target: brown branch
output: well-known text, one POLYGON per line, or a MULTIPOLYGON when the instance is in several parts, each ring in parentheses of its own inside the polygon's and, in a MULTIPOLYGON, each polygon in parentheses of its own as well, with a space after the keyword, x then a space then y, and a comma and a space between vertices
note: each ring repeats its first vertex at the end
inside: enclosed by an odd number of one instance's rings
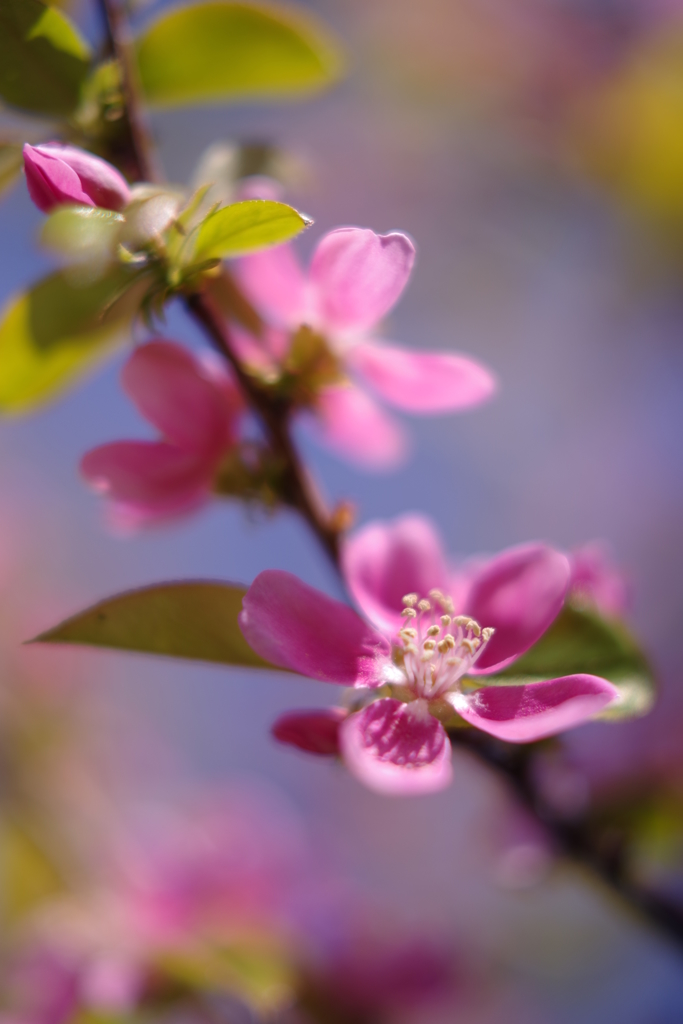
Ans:
MULTIPOLYGON (((555 848, 599 879, 630 908, 651 924, 657 926, 679 945, 683 947, 683 914, 677 907, 626 878, 620 866, 598 849, 585 823, 568 823, 552 813, 543 803, 535 788, 531 770, 534 753, 530 747, 509 747, 476 730, 457 730, 452 736, 453 744, 470 750, 487 766, 503 777, 521 803, 545 829, 555 848)), ((286 499, 308 522, 335 565, 339 570, 339 533, 299 458, 291 438, 288 406, 278 404, 244 370, 234 352, 225 319, 213 306, 209 297, 200 291, 184 297, 186 308, 195 321, 200 324, 212 344, 228 362, 247 399, 260 418, 274 453, 282 458, 285 469, 284 489, 286 499)), ((137 180, 160 180, 150 136, 144 118, 127 24, 118 0, 99 0, 105 18, 110 48, 120 62, 129 129, 130 162, 137 180)))

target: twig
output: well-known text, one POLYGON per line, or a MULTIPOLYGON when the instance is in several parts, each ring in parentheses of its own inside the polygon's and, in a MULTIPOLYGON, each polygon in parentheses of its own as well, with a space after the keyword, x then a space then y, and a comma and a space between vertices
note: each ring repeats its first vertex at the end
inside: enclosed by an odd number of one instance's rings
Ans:
MULTIPOLYGON (((683 947, 683 914, 677 907, 626 878, 617 863, 598 848, 585 823, 564 821, 545 806, 535 788, 531 770, 534 751, 528 747, 509 747, 476 730, 462 729, 452 735, 453 744, 472 751, 482 762, 502 776, 524 806, 545 829, 555 848, 599 879, 631 909, 683 947)), ((299 459, 291 438, 287 407, 277 405, 244 370, 235 354, 224 318, 216 312, 207 296, 197 291, 184 299, 190 314, 203 328, 212 344, 229 363, 245 395, 261 420, 275 454, 281 457, 286 468, 284 486, 287 499, 305 517, 339 571, 339 534, 299 459)), ((121 65, 129 131, 130 159, 139 180, 159 180, 153 149, 143 116, 127 25, 118 0, 99 0, 105 19, 111 48, 121 65)))

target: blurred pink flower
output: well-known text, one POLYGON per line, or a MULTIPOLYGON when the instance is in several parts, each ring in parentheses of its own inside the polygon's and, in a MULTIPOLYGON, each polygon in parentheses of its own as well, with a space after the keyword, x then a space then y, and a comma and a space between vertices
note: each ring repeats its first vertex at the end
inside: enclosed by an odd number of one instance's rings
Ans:
POLYGON ((124 178, 111 164, 79 148, 54 142, 37 146, 25 145, 23 149, 26 180, 31 199, 42 212, 49 212, 60 204, 75 204, 100 207, 118 212, 126 206, 130 198, 130 190, 124 178))
MULTIPOLYGON (((415 247, 406 235, 395 231, 386 235, 355 227, 342 227, 330 232, 317 244, 307 275, 300 267, 291 247, 286 245, 248 256, 240 260, 240 281, 247 294, 273 325, 264 342, 276 361, 290 348, 286 333, 306 324, 322 336, 350 378, 319 389, 313 408, 317 433, 328 446, 349 459, 372 468, 391 467, 403 457, 406 445, 402 430, 352 378, 396 408, 415 414, 431 414, 464 410, 480 404, 492 395, 497 387, 491 372, 472 359, 456 353, 411 351, 378 341, 374 336, 378 324, 396 303, 408 282, 415 258, 415 247)), ((244 340, 245 352, 258 356, 258 344, 244 340)))
POLYGON ((238 390, 221 368, 200 360, 180 345, 167 340, 154 340, 136 349, 124 367, 122 375, 123 387, 144 417, 159 429, 164 438, 158 441, 122 441, 105 444, 86 453, 81 462, 81 473, 94 490, 108 497, 113 525, 123 529, 131 529, 169 519, 194 510, 209 500, 216 472, 223 457, 236 442, 237 426, 243 406, 238 390))
MULTIPOLYGON (((515 686, 464 687, 464 678, 489 675, 508 667, 540 638, 562 609, 570 580, 570 563, 564 555, 540 543, 512 548, 480 564, 467 578, 455 574, 457 601, 443 593, 451 576, 430 521, 413 515, 389 524, 374 523, 350 538, 343 553, 347 584, 368 619, 282 571, 265 571, 258 576, 245 596, 239 624, 250 646, 271 662, 312 678, 370 690, 389 685, 391 694, 372 701, 362 710, 349 714, 339 727, 339 747, 349 770, 370 787, 385 793, 421 793, 441 789, 449 783, 452 774, 450 741, 440 720, 456 712, 470 724, 508 742, 529 742, 563 731, 595 715, 618 695, 609 681, 589 674, 578 674, 515 686)), ((296 714, 275 723, 275 734, 306 749, 305 743, 296 742, 296 714)))
POLYGON ((575 549, 571 554, 572 573, 570 587, 570 598, 575 605, 593 607, 602 614, 611 617, 620 617, 627 611, 630 603, 630 595, 628 583, 622 572, 614 562, 606 545, 598 541, 593 541, 575 549))

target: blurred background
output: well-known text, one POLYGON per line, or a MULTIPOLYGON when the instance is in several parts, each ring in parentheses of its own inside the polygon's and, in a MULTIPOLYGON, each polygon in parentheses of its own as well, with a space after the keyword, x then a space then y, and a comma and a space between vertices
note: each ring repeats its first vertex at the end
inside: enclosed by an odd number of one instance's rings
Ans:
MULTIPOLYGON (((360 523, 418 509, 434 517, 454 558, 539 538, 566 549, 595 538, 606 539, 632 585, 631 619, 663 681, 660 703, 649 719, 627 725, 589 724, 566 738, 562 780, 580 800, 619 789, 635 774, 683 785, 683 630, 683 4, 666 0, 320 0, 307 5, 336 30, 350 55, 349 77, 331 93, 306 103, 176 111, 153 116, 153 129, 169 179, 186 183, 204 147, 217 139, 275 143, 292 169, 288 198, 316 219, 299 246, 306 255, 323 232, 342 223, 408 231, 418 244, 418 262, 411 284, 385 329, 386 338, 413 346, 462 349, 490 365, 502 382, 498 399, 470 414, 412 421, 413 455, 401 471, 372 477, 331 459, 301 437, 301 444, 331 500, 350 498, 360 523)), ((486 982, 453 1009, 419 1019, 464 1022, 678 1024, 683 1018, 683 957, 637 920, 577 871, 554 863, 495 778, 458 752, 453 788, 416 801, 384 799, 365 790, 338 766, 273 744, 269 725, 281 710, 331 703, 335 695, 323 684, 124 656, 24 651, 21 672, 39 674, 55 719, 65 701, 86 708, 87 748, 106 778, 124 760, 127 788, 138 796, 174 798, 195 785, 259 785, 284 804, 340 874, 403 925, 434 935, 487 965, 486 982)), ((248 582, 263 568, 286 568, 334 594, 336 584, 323 556, 298 520, 285 513, 252 519, 238 505, 222 501, 185 523, 123 539, 107 534, 100 506, 77 477, 77 463, 84 450, 111 439, 141 436, 146 429, 119 388, 120 355, 64 400, 30 418, 5 421, 1 430, 0 574, 3 644, 13 660, 15 642, 107 593, 162 579, 210 577, 248 582)), ((0 292, 3 300, 51 264, 36 242, 41 218, 20 182, 0 205, 0 292)), ((681 834, 669 823, 643 851, 643 867, 682 900, 681 834)), ((178 309, 169 318, 167 337, 199 340, 178 309)), ((94 39, 99 29, 91 11, 72 8, 94 39)), ((140 22, 164 4, 139 6, 140 22)))

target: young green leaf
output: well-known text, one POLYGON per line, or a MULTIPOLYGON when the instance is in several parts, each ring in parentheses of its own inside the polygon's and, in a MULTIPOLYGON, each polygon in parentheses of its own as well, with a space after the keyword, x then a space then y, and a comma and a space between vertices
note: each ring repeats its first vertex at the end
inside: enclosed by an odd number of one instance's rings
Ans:
POLYGON ((117 266, 95 281, 80 287, 64 272, 55 272, 9 302, 0 319, 0 412, 17 413, 28 411, 52 398, 77 378, 126 334, 139 307, 144 283, 138 274, 117 266))
POLYGON ((0 95, 7 103, 24 110, 42 115, 65 116, 73 112, 79 101, 81 87, 89 70, 90 56, 89 47, 76 28, 63 12, 38 0, 0 0, 0 95))
POLYGON ((123 593, 98 603, 39 636, 32 642, 74 644, 109 648, 253 668, 277 669, 252 651, 240 631, 237 619, 246 588, 207 580, 159 584, 123 593))
POLYGON ((212 103, 251 98, 285 99, 314 92, 334 82, 341 75, 342 63, 339 49, 326 32, 310 14, 294 8, 264 3, 246 3, 227 0, 210 0, 186 5, 162 14, 146 28, 136 45, 140 77, 147 101, 158 106, 212 103))
POLYGON ((198 228, 191 261, 198 262, 212 258, 224 258, 236 256, 283 243, 293 238, 312 222, 284 203, 256 199, 244 201, 220 208, 209 214, 198 228))
POLYGON ((619 689, 621 696, 619 701, 605 709, 599 717, 606 719, 623 719, 643 715, 651 709, 655 694, 655 685, 652 671, 644 655, 631 635, 621 623, 604 619, 591 612, 566 606, 552 625, 534 646, 499 675, 476 679, 486 685, 517 685, 539 679, 548 679, 581 673, 591 674, 607 679, 619 689))

